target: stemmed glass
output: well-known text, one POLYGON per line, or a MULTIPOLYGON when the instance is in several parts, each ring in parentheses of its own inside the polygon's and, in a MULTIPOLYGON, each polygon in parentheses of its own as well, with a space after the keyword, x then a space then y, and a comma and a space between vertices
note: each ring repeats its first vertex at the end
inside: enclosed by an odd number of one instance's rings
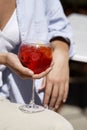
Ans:
MULTIPOLYGON (((30 69, 35 73, 33 74, 38 74, 44 71, 50 66, 52 59, 52 49, 50 45, 50 43, 45 43, 44 45, 41 41, 41 43, 31 43, 23 42, 25 43, 21 44, 18 52, 18 56, 20 60, 23 65, 24 66, 30 69)), ((44 107, 40 106, 35 104, 34 98, 35 98, 34 94, 35 84, 35 79, 33 79, 32 94, 32 98, 29 104, 21 105, 19 108, 23 111, 28 113, 32 113, 39 112, 44 110, 44 107)))

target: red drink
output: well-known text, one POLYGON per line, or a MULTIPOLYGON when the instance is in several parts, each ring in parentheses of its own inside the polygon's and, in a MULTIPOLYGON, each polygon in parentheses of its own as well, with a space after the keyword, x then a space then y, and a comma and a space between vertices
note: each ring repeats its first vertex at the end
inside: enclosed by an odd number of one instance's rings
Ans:
POLYGON ((35 74, 38 74, 44 71, 50 66, 52 59, 52 51, 51 47, 45 45, 33 44, 25 44, 21 45, 21 46, 19 50, 18 56, 20 60, 23 65, 24 66, 32 70, 32 72, 33 70, 35 74))

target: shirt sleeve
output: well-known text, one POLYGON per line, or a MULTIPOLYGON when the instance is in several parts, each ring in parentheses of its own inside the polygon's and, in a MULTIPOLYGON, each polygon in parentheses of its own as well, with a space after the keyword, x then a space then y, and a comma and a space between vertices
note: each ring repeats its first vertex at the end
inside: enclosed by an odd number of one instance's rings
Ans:
POLYGON ((63 37, 65 40, 68 39, 70 43, 69 56, 71 57, 73 56, 75 52, 74 45, 72 30, 71 26, 65 14, 64 13, 63 8, 61 4, 60 0, 49 0, 45 1, 46 3, 46 13, 48 21, 48 37, 49 41, 54 38, 57 37, 63 37))

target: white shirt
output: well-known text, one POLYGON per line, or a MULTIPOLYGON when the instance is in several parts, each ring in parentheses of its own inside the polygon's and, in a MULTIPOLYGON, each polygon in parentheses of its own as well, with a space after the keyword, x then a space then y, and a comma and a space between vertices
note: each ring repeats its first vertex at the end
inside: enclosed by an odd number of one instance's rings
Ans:
MULTIPOLYGON (((15 9, 11 17, 7 23, 6 24, 4 28, 2 29, 4 30, 0 30, 0 49, 1 47, 0 52, 6 52, 10 51, 18 44, 19 44, 20 41, 19 32, 17 20, 16 14, 16 10, 15 9)), ((3 69, 1 64, 0 66, 0 70, 2 70, 3 69)))
MULTIPOLYGON (((19 30, 18 25, 16 13, 16 11, 15 9, 11 17, 3 29, 4 30, 0 30, 0 52, 5 52, 12 51, 14 47, 16 47, 20 42, 19 30)), ((8 94, 10 94, 9 91, 11 89, 15 95, 16 97, 16 99, 18 99, 22 101, 23 103, 22 99, 23 100, 17 86, 16 85, 13 79, 11 79, 13 82, 13 86, 9 86, 9 88, 7 84, 5 84, 3 85, 2 79, 3 73, 4 72, 0 71, 0 86, 2 86, 2 92, 1 90, 0 95, 7 97, 11 96, 8 94)), ((0 69, 3 70, 6 68, 4 65, 0 65, 0 69)))
MULTIPOLYGON (((74 51, 73 50, 73 42, 72 37, 71 28, 68 21, 64 14, 59 0, 37 0, 39 1, 33 0, 16 0, 17 7, 12 16, 2 31, 0 31, 0 45, 1 51, 7 52, 8 51, 12 51, 20 42, 20 37, 23 43, 24 40, 29 41, 30 38, 34 38, 34 40, 44 40, 48 39, 49 40, 54 37, 56 36, 60 36, 66 38, 68 38, 70 41, 70 49, 69 53, 71 57, 72 56, 74 51), (17 9, 17 13, 16 11, 17 9)), ((11 70, 5 69, 3 72, 3 76, 1 72, 1 77, 2 77, 4 82, 3 86, 0 90, 2 95, 9 97, 14 102, 16 102, 23 103, 27 101, 27 103, 29 102, 31 95, 31 90, 32 84, 31 80, 25 81, 21 80, 18 76, 15 75, 15 73, 12 73, 11 70), (5 72, 5 76, 4 74, 5 72)), ((43 93, 38 94, 37 89, 36 90, 36 95, 35 99, 40 102, 40 98, 41 99, 43 100, 43 93)), ((37 88, 40 87, 40 83, 42 82, 37 80, 36 82, 36 86, 37 88)), ((1 65, 1 70, 2 72, 3 68, 1 65)))
POLYGON ((0 52, 1 52, 5 51, 3 52, 11 51, 18 43, 19 45, 20 40, 19 35, 19 29, 16 15, 16 11, 15 9, 11 17, 7 23, 6 24, 4 28, 2 29, 4 30, 0 30, 0 49, 1 47, 0 52))
POLYGON ((74 55, 75 51, 74 47, 75 45, 73 39, 72 30, 70 24, 65 15, 63 9, 61 5, 60 0, 27 0, 16 0, 17 4, 17 15, 19 26, 21 37, 22 42, 25 41, 29 42, 31 38, 32 39, 35 41, 45 41, 49 40, 48 41, 54 37, 59 36, 64 37, 62 38, 68 39, 70 40, 70 44, 69 55, 71 57, 74 55))

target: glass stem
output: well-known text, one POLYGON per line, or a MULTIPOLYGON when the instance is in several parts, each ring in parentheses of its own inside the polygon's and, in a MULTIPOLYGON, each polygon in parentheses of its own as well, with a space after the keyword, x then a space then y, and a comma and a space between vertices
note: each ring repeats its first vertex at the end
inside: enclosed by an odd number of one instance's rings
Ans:
POLYGON ((35 104, 35 79, 33 79, 33 83, 32 90, 32 95, 30 103, 33 107, 35 104))

